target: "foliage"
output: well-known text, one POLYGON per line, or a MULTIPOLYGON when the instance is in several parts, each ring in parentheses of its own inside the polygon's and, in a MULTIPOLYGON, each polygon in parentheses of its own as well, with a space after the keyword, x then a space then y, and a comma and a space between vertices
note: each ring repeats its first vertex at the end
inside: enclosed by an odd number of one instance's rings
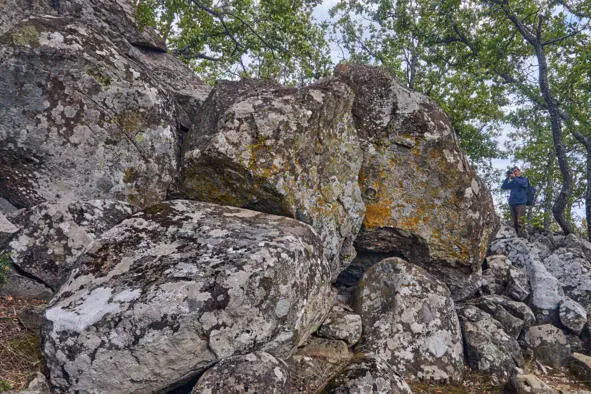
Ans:
POLYGON ((11 261, 10 257, 8 253, 4 253, 0 254, 0 285, 7 282, 8 278, 8 273, 11 265, 11 261))
POLYGON ((434 99, 448 114, 464 148, 475 165, 486 166, 487 159, 502 156, 495 141, 503 114, 502 107, 508 103, 503 85, 488 76, 479 63, 472 61, 470 48, 456 43, 454 25, 448 22, 459 16, 468 23, 475 23, 466 18, 474 16, 465 13, 452 16, 453 9, 459 8, 459 2, 434 2, 426 0, 349 0, 340 2, 331 12, 338 20, 335 26, 336 35, 345 49, 350 53, 352 59, 379 64, 391 70, 409 87, 422 92, 434 99))
POLYGON ((330 65, 329 49, 324 37, 324 27, 313 22, 311 12, 320 0, 276 0, 272 1, 240 0, 217 1, 213 0, 144 0, 138 8, 138 20, 145 25, 153 26, 167 43, 172 52, 193 66, 205 80, 212 82, 220 78, 252 77, 277 79, 284 83, 297 84, 327 75, 330 65))

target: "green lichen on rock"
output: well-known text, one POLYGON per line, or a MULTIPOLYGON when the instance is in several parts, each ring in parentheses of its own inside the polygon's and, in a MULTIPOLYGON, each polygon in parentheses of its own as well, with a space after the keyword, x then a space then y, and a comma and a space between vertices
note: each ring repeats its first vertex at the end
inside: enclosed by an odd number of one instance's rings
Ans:
POLYGON ((16 32, 12 33, 12 40, 15 45, 24 46, 39 47, 39 37, 40 33, 34 25, 22 25, 16 32))
POLYGON ((106 75, 97 68, 90 68, 86 70, 87 74, 93 78, 95 80, 102 86, 105 88, 109 86, 112 82, 111 78, 110 77, 106 75))

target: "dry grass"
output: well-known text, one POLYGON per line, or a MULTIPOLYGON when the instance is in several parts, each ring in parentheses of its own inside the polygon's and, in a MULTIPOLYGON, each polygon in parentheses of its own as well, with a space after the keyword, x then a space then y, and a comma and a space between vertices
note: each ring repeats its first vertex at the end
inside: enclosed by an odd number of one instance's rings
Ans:
POLYGON ((0 392, 10 390, 18 390, 22 389, 41 367, 42 363, 39 334, 28 331, 19 323, 18 316, 21 311, 30 306, 42 305, 44 302, 40 300, 27 300, 14 297, 0 297, 0 392))

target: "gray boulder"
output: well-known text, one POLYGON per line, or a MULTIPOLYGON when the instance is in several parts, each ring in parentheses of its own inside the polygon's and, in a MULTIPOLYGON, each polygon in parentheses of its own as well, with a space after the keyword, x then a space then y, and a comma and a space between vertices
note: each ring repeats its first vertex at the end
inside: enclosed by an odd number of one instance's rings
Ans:
POLYGON ((566 337, 560 329, 549 324, 530 327, 526 335, 526 342, 533 350, 534 356, 541 362, 554 368, 559 368, 564 365, 571 353, 570 346, 566 337))
POLYGON ((429 380, 444 381, 460 381, 463 374, 463 354, 461 333, 455 307, 449 291, 445 284, 421 268, 398 258, 389 258, 380 262, 367 271, 359 285, 359 294, 356 303, 356 308, 362 318, 364 328, 359 348, 374 354, 396 368, 397 372, 407 381, 429 380))
POLYGON ((486 257, 486 269, 483 269, 481 290, 486 294, 504 294, 505 290, 507 286, 509 271, 511 264, 505 255, 492 255, 486 257))
POLYGON ((246 208, 295 218, 311 225, 318 233, 323 242, 324 253, 331 266, 334 280, 342 269, 348 265, 355 255, 353 243, 361 225, 365 211, 359 188, 358 179, 362 156, 361 147, 351 119, 352 93, 345 83, 334 80, 328 80, 302 89, 288 88, 266 81, 219 82, 203 106, 201 114, 185 139, 182 195, 193 199, 246 208))
POLYGON ((335 69, 336 77, 347 83, 356 95, 352 110, 363 153, 363 161, 359 181, 364 202, 367 207, 362 229, 356 241, 356 247, 360 252, 398 253, 411 263, 419 264, 445 281, 456 299, 464 298, 476 292, 478 278, 471 277, 480 269, 489 241, 496 231, 498 222, 490 192, 471 167, 461 149, 448 117, 436 104, 425 96, 407 89, 398 83, 393 76, 384 69, 364 65, 342 64, 335 69))
POLYGON ((318 336, 326 338, 344 340, 351 346, 357 343, 360 339, 362 332, 362 323, 361 316, 348 310, 342 306, 334 305, 326 320, 322 324, 316 334, 318 336))
POLYGON ((222 360, 208 370, 200 377, 192 391, 195 394, 255 394, 259 393, 290 394, 288 384, 289 373, 285 363, 277 359, 267 352, 255 352, 249 354, 230 357, 222 360))
POLYGON ((42 327, 43 351, 55 390, 91 391, 98 387, 111 393, 163 391, 199 374, 221 359, 263 350, 279 358, 285 358, 315 330, 325 318, 333 302, 328 264, 322 255, 322 246, 312 228, 292 219, 236 208, 185 200, 177 200, 156 205, 136 214, 105 233, 79 258, 79 264, 47 309, 42 327))
POLYGON ((564 289, 566 295, 587 308, 591 307, 591 261, 588 261, 585 255, 581 250, 573 249, 561 248, 553 251, 551 255, 544 260, 544 264, 550 273, 559 280, 564 289))
POLYGON ((523 268, 511 266, 508 272, 507 285, 504 294, 513 299, 519 301, 525 301, 531 293, 531 287, 528 280, 526 272, 523 268))
POLYGON ((530 374, 523 374, 521 375, 516 375, 511 377, 508 386, 508 391, 506 388, 505 392, 508 392, 516 394, 559 394, 559 392, 548 385, 542 381, 534 375, 530 374))
POLYGON ((579 303, 567 297, 561 301, 559 305, 559 315, 561 323, 570 330, 576 334, 580 334, 584 327, 587 322, 587 311, 579 303))
POLYGON ((0 250, 1 252, 4 246, 12 237, 18 230, 18 227, 13 224, 10 220, 8 220, 4 214, 0 212, 0 250))
POLYGON ((78 257, 86 247, 102 233, 114 226, 135 212, 136 208, 127 203, 116 201, 92 200, 94 201, 74 202, 69 204, 61 203, 52 204, 44 203, 22 211, 11 219, 20 229, 14 236, 6 249, 19 271, 25 273, 30 278, 34 279, 55 291, 66 281, 78 257))
POLYGON ((18 208, 30 207, 43 202, 68 202, 101 198, 122 200, 142 206, 161 201, 177 176, 178 134, 182 133, 182 123, 188 124, 188 107, 203 101, 208 93, 202 82, 185 66, 164 52, 164 47, 145 30, 141 32, 136 26, 134 4, 120 0, 62 0, 58 11, 39 1, 10 0, 6 8, 10 20, 0 33, 0 131, 0 173, 7 175, 0 178, 0 195, 18 208))
POLYGON ((481 372, 491 376, 498 381, 507 381, 515 367, 523 366, 524 360, 519 345, 516 339, 505 332, 503 326, 489 314, 474 306, 467 305, 460 308, 458 312, 460 319, 468 363, 473 370, 481 372))
POLYGON ((360 354, 355 356, 348 366, 329 382, 321 392, 323 394, 411 394, 412 392, 401 376, 394 370, 390 364, 381 360, 373 355, 360 354))
POLYGON ((567 364, 569 371, 583 382, 585 382, 591 388, 591 358, 590 356, 578 353, 573 353, 571 357, 568 360, 567 364))
POLYGON ((51 288, 37 280, 29 277, 26 275, 18 272, 14 264, 10 264, 8 267, 7 278, 5 283, 0 284, 0 296, 12 296, 30 299, 37 299, 48 300, 52 298, 55 292, 51 288))

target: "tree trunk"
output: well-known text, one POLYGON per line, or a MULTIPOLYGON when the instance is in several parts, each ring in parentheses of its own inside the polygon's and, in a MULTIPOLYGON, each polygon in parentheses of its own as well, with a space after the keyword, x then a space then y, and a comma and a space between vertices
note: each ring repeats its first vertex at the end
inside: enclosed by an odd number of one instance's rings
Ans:
POLYGON ((544 190, 544 195, 543 216, 544 218, 543 227, 545 231, 549 230, 551 222, 551 217, 552 213, 551 211, 552 207, 553 195, 553 166, 555 159, 555 152, 552 150, 549 157, 544 176, 546 181, 546 184, 544 190))
POLYGON ((546 58, 544 48, 537 39, 534 44, 536 55, 538 61, 539 83, 543 98, 547 106, 550 117, 552 134, 555 151, 562 177, 562 186, 559 194, 554 203, 552 210, 555 219, 565 234, 567 235, 573 232, 573 228, 565 213, 566 207, 572 195, 572 172, 568 163, 566 151, 563 140, 560 114, 558 106, 550 90, 548 79, 548 72, 546 58))

